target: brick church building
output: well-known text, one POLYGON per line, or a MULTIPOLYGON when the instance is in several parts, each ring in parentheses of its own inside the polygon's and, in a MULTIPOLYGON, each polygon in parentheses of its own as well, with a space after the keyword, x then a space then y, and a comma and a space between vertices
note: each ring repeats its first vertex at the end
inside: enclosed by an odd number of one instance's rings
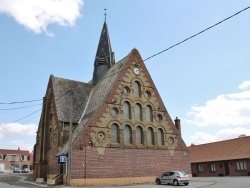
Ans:
POLYGON ((114 54, 112 50, 106 20, 103 25, 94 63, 93 79, 86 83, 53 76, 50 76, 45 96, 34 149, 34 174, 36 178, 42 178, 46 181, 57 183, 62 182, 69 185, 104 185, 154 182, 156 176, 167 170, 181 170, 191 174, 190 155, 186 145, 181 136, 181 128, 179 119, 172 120, 148 71, 137 49, 132 49, 130 53, 118 62, 115 61, 114 54), (60 163, 59 157, 64 160, 67 156, 67 163, 60 163))

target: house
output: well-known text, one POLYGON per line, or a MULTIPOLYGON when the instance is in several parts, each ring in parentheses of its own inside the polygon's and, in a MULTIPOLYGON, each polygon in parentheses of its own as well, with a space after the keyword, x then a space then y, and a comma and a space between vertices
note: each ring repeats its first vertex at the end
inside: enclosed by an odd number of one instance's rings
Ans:
POLYGON ((193 176, 229 176, 227 175, 234 176, 243 176, 250 175, 250 136, 244 136, 246 137, 241 137, 233 139, 222 141, 205 144, 197 145, 193 145, 187 148, 190 152, 191 164, 192 172, 193 176))
POLYGON ((14 167, 17 167, 21 169, 28 168, 32 169, 33 161, 33 156, 29 151, 25 150, 20 150, 18 147, 18 150, 2 149, 0 149, 0 172, 12 172, 12 171, 14 167))
POLYGON ((154 182, 156 176, 167 170, 183 170, 190 174, 191 172, 189 157, 189 152, 181 136, 181 130, 180 119, 172 120, 148 71, 137 49, 132 49, 130 53, 118 62, 115 61, 115 57, 111 47, 107 24, 105 20, 94 60, 94 68, 92 80, 86 83, 57 77, 51 74, 43 102, 43 107, 37 133, 36 142, 34 149, 34 174, 37 179, 56 183, 61 181, 65 184, 77 186, 82 185, 104 185, 154 182))

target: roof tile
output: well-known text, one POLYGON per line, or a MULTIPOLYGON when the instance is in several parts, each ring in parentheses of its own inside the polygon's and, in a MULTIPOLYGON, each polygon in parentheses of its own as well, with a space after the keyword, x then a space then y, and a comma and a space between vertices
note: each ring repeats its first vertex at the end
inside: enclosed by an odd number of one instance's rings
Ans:
POLYGON ((191 163, 206 162, 217 161, 230 160, 239 159, 250 158, 250 136, 245 136, 247 137, 242 137, 234 139, 216 142, 205 144, 190 146, 188 148, 189 151, 191 156, 191 163))

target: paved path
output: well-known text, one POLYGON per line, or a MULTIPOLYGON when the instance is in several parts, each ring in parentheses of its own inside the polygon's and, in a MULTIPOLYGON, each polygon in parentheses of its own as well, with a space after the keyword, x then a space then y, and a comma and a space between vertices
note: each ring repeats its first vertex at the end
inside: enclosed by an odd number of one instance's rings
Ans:
MULTIPOLYGON (((249 188, 250 182, 250 177, 246 176, 244 177, 196 177, 192 178, 190 184, 187 186, 182 185, 177 187, 183 188, 236 188, 234 187, 241 188, 249 188)), ((48 187, 65 188, 69 188, 73 186, 58 185, 56 186, 48 186, 45 184, 36 184, 32 174, 0 174, 0 188, 37 188, 48 187)), ((84 188, 113 188, 117 187, 122 188, 168 188, 175 187, 177 186, 171 185, 167 185, 147 184, 137 184, 133 185, 129 185, 111 186, 81 186, 84 188)))

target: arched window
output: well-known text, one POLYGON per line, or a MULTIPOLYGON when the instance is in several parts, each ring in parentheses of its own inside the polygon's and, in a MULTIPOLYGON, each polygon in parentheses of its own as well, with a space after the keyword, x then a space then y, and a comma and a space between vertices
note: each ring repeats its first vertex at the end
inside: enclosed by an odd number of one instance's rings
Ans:
POLYGON ((141 86, 140 82, 136 81, 134 83, 134 96, 137 97, 141 97, 141 86))
POLYGON ((125 103, 124 101, 123 110, 123 115, 124 119, 131 119, 131 107, 130 103, 126 101, 125 103))
POLYGON ((119 128, 117 124, 112 124, 111 129, 111 142, 114 143, 119 143, 119 128))
POLYGON ((136 144, 143 144, 143 132, 142 127, 138 126, 137 128, 136 126, 136 144))
POLYGON ((135 106, 135 119, 141 121, 142 121, 142 109, 141 105, 137 103, 135 106))
POLYGON ((52 144, 52 128, 50 126, 49 131, 49 141, 48 146, 51 146, 52 144))
POLYGON ((147 144, 150 145, 154 145, 154 133, 152 128, 150 126, 147 130, 147 144))
POLYGON ((124 143, 127 144, 131 144, 132 142, 132 130, 130 126, 129 125, 125 125, 124 130, 124 143))
POLYGON ((164 145, 164 133, 162 129, 160 127, 157 131, 158 145, 162 145, 160 146, 164 145))
POLYGON ((149 105, 147 105, 146 108, 146 121, 149 122, 153 122, 153 118, 152 107, 149 105))

